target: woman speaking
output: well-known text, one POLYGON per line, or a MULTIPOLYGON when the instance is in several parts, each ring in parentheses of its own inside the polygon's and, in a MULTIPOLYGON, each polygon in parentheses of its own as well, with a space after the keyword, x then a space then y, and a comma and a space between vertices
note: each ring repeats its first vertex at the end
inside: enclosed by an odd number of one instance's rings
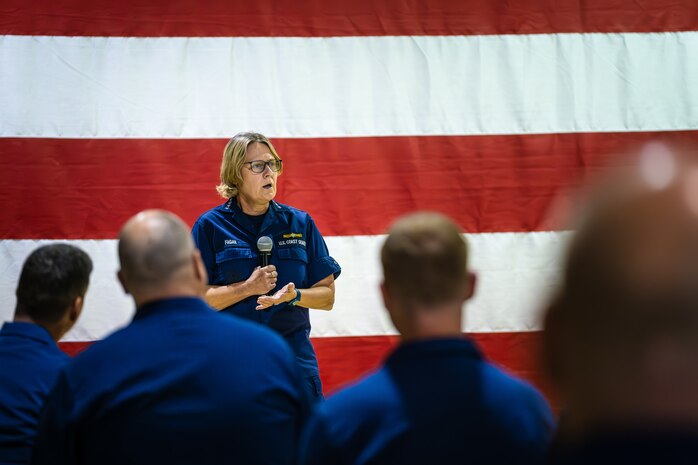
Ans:
POLYGON ((334 282, 341 272, 340 266, 329 254, 325 242, 309 214, 303 211, 274 202, 278 177, 282 172, 283 164, 272 144, 265 136, 257 133, 239 133, 230 140, 224 149, 220 175, 221 183, 217 189, 226 202, 202 215, 193 226, 193 235, 207 269, 210 285, 205 297, 209 305, 219 310, 266 325, 280 333, 290 345, 306 379, 306 388, 311 399, 322 400, 322 389, 316 355, 310 341, 309 308, 327 310, 333 307, 335 291, 334 282), (267 259, 260 251, 267 250, 271 241, 271 252, 267 259))

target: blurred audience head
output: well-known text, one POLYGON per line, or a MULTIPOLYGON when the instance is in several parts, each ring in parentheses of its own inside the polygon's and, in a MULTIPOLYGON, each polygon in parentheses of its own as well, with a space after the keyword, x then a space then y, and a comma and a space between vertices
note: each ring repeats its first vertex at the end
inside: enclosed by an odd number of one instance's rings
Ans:
POLYGON ((15 321, 30 321, 47 328, 56 341, 76 323, 82 309, 92 267, 92 261, 84 251, 71 245, 58 243, 39 247, 29 255, 23 266, 16 291, 16 300, 15 321))
POLYGON ((686 153, 679 154, 656 142, 643 148, 632 168, 615 173, 592 190, 574 228, 576 232, 569 247, 560 288, 552 300, 545 317, 544 362, 565 410, 565 422, 570 432, 581 435, 593 428, 636 427, 674 428, 688 424, 698 426, 698 166, 686 153))
POLYGON ((422 212, 405 216, 394 223, 382 248, 381 257, 385 279, 381 286, 385 304, 396 326, 403 336, 409 336, 430 320, 442 319, 444 330, 448 327, 459 333, 462 305, 473 294, 475 278, 468 270, 468 254, 467 245, 457 225, 441 214, 422 212), (446 311, 451 316, 438 316, 446 311))

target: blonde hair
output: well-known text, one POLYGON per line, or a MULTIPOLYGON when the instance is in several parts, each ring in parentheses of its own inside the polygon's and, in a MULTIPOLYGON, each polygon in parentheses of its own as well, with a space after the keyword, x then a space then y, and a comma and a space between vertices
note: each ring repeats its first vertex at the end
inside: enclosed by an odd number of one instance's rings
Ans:
MULTIPOLYGON (((215 188, 224 199, 229 199, 238 195, 239 191, 239 187, 242 183, 242 168, 246 160, 248 145, 255 142, 266 144, 275 159, 280 160, 278 155, 270 140, 265 136, 261 134, 252 132, 243 132, 237 134, 229 141, 224 149, 220 173, 220 177, 221 183, 215 188)), ((278 172, 281 174, 283 170, 278 172)))
POLYGON ((406 301, 414 304, 437 305, 451 301, 465 295, 464 288, 467 282, 467 268, 468 254, 467 245, 457 225, 442 214, 428 212, 421 212, 406 216, 399 220, 391 227, 381 252, 385 286, 394 294, 402 296, 406 301))

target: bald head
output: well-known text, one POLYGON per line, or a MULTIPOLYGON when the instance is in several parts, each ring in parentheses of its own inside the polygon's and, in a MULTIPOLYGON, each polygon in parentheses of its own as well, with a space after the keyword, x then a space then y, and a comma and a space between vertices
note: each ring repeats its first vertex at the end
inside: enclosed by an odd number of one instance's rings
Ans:
POLYGON ((160 210, 146 210, 129 219, 120 232, 118 250, 121 267, 120 276, 125 287, 135 298, 139 294, 159 293, 168 288, 179 286, 184 288, 199 281, 194 268, 194 255, 198 257, 188 226, 174 214, 160 210))
POLYGON ((665 149, 640 158, 637 166, 617 176, 595 191, 582 215, 568 253, 562 284, 546 316, 545 357, 547 367, 565 402, 572 405, 572 410, 583 411, 601 423, 603 414, 621 418, 635 416, 668 416, 692 410, 698 422, 698 401, 683 402, 698 395, 698 324, 698 164, 674 156, 665 149), (662 400, 673 398, 685 404, 679 409, 662 400))

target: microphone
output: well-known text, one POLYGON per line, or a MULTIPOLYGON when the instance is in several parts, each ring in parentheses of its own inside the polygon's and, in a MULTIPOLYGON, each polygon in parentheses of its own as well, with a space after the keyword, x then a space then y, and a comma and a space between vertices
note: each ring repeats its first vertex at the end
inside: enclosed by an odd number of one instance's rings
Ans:
POLYGON ((263 236, 258 239, 257 244, 258 249, 260 258, 260 267, 264 267, 269 265, 271 255, 271 251, 273 247, 273 243, 272 239, 268 236, 263 236))
MULTIPOLYGON (((272 239, 268 236, 263 236, 258 239, 257 244, 258 249, 260 258, 260 267, 264 267, 269 265, 273 243, 272 239)), ((273 289, 266 294, 271 296, 273 289)))

